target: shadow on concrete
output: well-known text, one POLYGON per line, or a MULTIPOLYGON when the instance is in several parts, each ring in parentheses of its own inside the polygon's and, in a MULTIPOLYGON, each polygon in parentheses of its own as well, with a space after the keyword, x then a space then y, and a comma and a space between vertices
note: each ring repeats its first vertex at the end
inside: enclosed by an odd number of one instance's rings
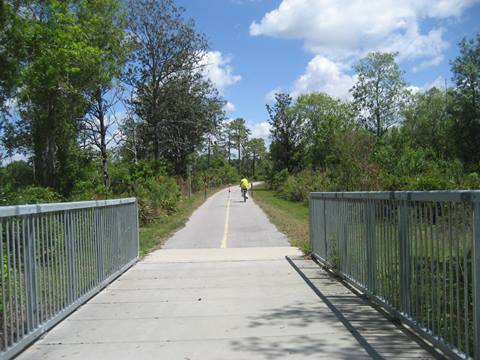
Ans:
POLYGON ((320 299, 318 305, 307 304, 299 302, 280 308, 272 308, 262 314, 250 318, 249 328, 258 328, 264 326, 282 328, 312 328, 313 332, 306 335, 288 337, 284 339, 280 337, 253 337, 231 342, 231 346, 235 350, 270 359, 276 359, 293 357, 306 358, 357 359, 363 358, 380 359, 425 359, 442 358, 441 356, 428 352, 425 344, 418 342, 411 335, 404 331, 370 305, 368 301, 358 296, 345 287, 332 276, 324 271, 311 261, 300 260, 297 267, 295 260, 287 259, 293 267, 320 299), (315 323, 324 325, 330 330, 315 334, 315 323), (327 289, 325 294, 322 290, 323 286, 327 289))
POLYGON ((343 359, 370 359, 368 355, 358 353, 358 348, 351 346, 337 346, 333 349, 330 341, 319 336, 311 335, 302 335, 287 338, 289 339, 277 338, 270 339, 263 337, 255 337, 243 339, 240 341, 232 341, 232 348, 243 353, 251 353, 253 358, 259 358, 259 355, 268 360, 296 358, 294 359, 305 358, 311 359, 318 358, 343 359))

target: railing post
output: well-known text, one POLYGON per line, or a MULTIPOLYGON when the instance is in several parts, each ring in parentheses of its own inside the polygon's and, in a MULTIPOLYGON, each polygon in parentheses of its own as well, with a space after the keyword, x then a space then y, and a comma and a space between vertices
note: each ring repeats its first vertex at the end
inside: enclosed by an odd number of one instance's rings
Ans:
POLYGON ((139 222, 140 221, 139 218, 140 214, 139 209, 138 198, 135 203, 134 211, 135 213, 135 220, 134 225, 135 223, 136 229, 134 230, 135 238, 136 236, 136 240, 134 243, 136 244, 135 251, 135 258, 139 256, 140 246, 140 240, 139 227, 140 229, 139 222))
POLYGON ((76 300, 76 285, 75 262, 74 264, 75 258, 74 252, 75 250, 75 241, 72 221, 70 212, 66 210, 64 213, 64 238, 66 254, 68 279, 68 286, 70 297, 69 302, 72 303, 76 300))
POLYGON ((348 254, 348 245, 347 224, 347 220, 348 202, 343 202, 342 205, 342 209, 340 221, 341 226, 340 227, 342 242, 342 254, 341 258, 343 262, 341 269, 344 272, 348 272, 350 268, 349 267, 350 264, 348 254))
POLYGON ((103 260, 104 256, 102 243, 103 239, 103 233, 101 223, 101 216, 100 212, 98 208, 93 208, 94 216, 94 231, 96 243, 95 242, 96 247, 96 251, 97 273, 97 277, 98 283, 102 282, 104 278, 104 262, 103 260))
POLYGON ((115 210, 116 234, 115 232, 115 245, 114 247, 115 251, 115 255, 114 259, 115 263, 115 271, 119 270, 121 267, 121 261, 122 257, 121 253, 122 249, 121 248, 122 244, 121 239, 121 217, 120 215, 121 207, 116 207, 115 210))
POLYGON ((480 199, 476 198, 473 204, 473 252, 472 256, 473 266, 473 311, 474 333, 474 359, 480 360, 480 199))
POLYGON ((367 251, 367 256, 368 286, 367 284, 368 289, 371 294, 376 294, 376 253, 375 248, 376 244, 375 215, 375 204, 373 201, 367 200, 366 207, 366 219, 367 251))
POLYGON ((326 211, 326 206, 327 202, 325 198, 323 200, 323 220, 324 240, 324 260, 327 261, 328 255, 328 250, 327 231, 327 225, 326 218, 327 220, 326 211))
POLYGON ((400 202, 399 221, 399 255, 400 295, 400 310, 405 313, 408 313, 410 306, 410 266, 409 233, 408 208, 408 200, 403 200, 400 202))
POLYGON ((32 216, 28 216, 23 220, 26 224, 26 240, 24 251, 25 264, 26 296, 26 310, 28 314, 29 323, 27 323, 29 332, 30 331, 37 327, 37 316, 38 308, 37 301, 36 276, 36 261, 35 246, 34 225, 32 220, 32 216))
POLYGON ((312 247, 313 251, 314 252, 315 252, 314 245, 315 245, 313 241, 314 241, 313 232, 314 226, 313 222, 315 218, 315 216, 313 208, 313 202, 316 201, 312 198, 312 194, 310 194, 308 198, 308 215, 309 219, 308 228, 308 237, 310 240, 310 246, 312 247))

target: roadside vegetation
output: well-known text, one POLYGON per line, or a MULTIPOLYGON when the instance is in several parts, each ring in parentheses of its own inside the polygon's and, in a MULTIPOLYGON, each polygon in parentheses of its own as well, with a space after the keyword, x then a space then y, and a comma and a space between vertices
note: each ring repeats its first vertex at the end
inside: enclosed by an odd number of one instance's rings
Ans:
POLYGON ((289 201, 276 196, 274 191, 267 189, 264 184, 254 187, 253 197, 256 204, 258 204, 267 215, 271 222, 283 233, 287 236, 290 241, 291 245, 297 247, 307 255, 312 251, 309 239, 309 210, 307 205, 303 203, 289 201))

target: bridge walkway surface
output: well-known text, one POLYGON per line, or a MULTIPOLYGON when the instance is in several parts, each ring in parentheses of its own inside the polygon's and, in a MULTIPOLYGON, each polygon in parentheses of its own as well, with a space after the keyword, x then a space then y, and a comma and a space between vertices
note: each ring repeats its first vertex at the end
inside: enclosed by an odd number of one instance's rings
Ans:
POLYGON ((239 193, 237 188, 230 193, 224 190, 216 194, 194 213, 187 226, 172 237, 163 249, 150 254, 20 355, 17 359, 150 359, 187 360, 230 359, 359 359, 363 358, 424 359, 433 357, 406 332, 390 321, 359 296, 336 280, 312 261, 304 258, 298 250, 289 246, 285 237, 275 229, 257 205, 250 201, 241 204, 239 193))

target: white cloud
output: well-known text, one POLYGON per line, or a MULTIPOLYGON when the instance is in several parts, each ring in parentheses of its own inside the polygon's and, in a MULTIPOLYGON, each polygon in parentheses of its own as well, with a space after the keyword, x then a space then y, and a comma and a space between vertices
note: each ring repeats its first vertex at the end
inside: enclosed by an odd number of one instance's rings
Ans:
POLYGON ((441 55, 425 61, 423 61, 419 64, 414 66, 412 69, 415 73, 425 69, 431 67, 438 65, 442 62, 444 58, 443 55, 441 55))
POLYGON ((206 53, 203 59, 202 64, 204 66, 202 71, 205 77, 212 81, 212 82, 216 87, 219 91, 223 91, 225 88, 234 84, 241 80, 241 75, 235 75, 233 69, 231 65, 232 60, 230 56, 224 56, 221 52, 217 51, 211 51, 206 53))
POLYGON ((344 72, 348 66, 338 62, 334 62, 323 56, 317 55, 308 64, 304 74, 297 79, 291 93, 293 97, 313 92, 324 92, 328 94, 339 98, 346 99, 350 97, 349 90, 354 84, 356 77, 355 75, 349 75, 344 72))
POLYGON ((248 126, 251 131, 251 138, 260 138, 264 139, 266 144, 270 144, 271 141, 270 136, 270 129, 271 127, 269 123, 265 121, 266 122, 254 123, 249 123, 248 126))
POLYGON ((267 13, 260 22, 253 22, 249 28, 252 36, 264 35, 282 38, 294 38, 303 40, 307 49, 311 52, 339 60, 363 56, 370 51, 379 50, 398 51, 402 59, 431 59, 440 57, 447 44, 442 37, 444 29, 434 27, 426 34, 422 34, 419 30, 420 21, 429 18, 440 19, 460 16, 470 5, 479 0, 373 0, 369 1, 357 0, 346 1, 324 0, 283 0, 278 8, 267 13))
POLYGON ((464 11, 473 4, 477 2, 477 0, 439 0, 435 1, 422 1, 425 5, 427 12, 430 17, 440 18, 457 17, 461 16, 464 11), (434 7, 429 4, 427 4, 433 2, 434 7))
MULTIPOLYGON (((446 29, 437 26, 422 32, 420 24, 427 19, 435 20, 460 17, 467 9, 480 0, 352 0, 348 1, 328 0, 282 0, 278 8, 266 13, 261 20, 250 25, 250 35, 255 36, 263 35, 279 38, 303 40, 305 48, 315 55, 308 65, 304 73, 294 82, 292 96, 314 91, 322 91, 336 97, 349 98, 348 91, 356 79, 348 73, 349 65, 372 51, 398 52, 398 60, 411 62, 413 71, 417 72, 440 64, 444 58, 444 51, 450 46, 444 38, 446 29)), ((267 101, 271 99, 268 93, 267 101)))
POLYGON ((421 92, 422 90, 422 88, 414 85, 411 85, 406 88, 411 92, 411 93, 416 94, 421 92))
POLYGON ((236 111, 236 108, 234 104, 228 101, 227 102, 224 106, 223 109, 226 113, 232 113, 236 111))

